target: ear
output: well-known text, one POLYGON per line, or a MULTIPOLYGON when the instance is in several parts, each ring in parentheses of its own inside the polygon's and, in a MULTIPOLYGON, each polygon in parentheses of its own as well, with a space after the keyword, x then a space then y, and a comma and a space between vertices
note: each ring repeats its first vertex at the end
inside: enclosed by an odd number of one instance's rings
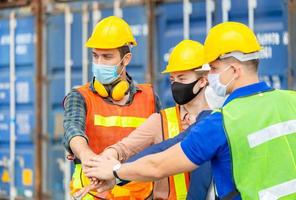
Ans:
POLYGON ((193 93, 195 94, 201 89, 207 85, 207 79, 206 81, 205 77, 201 77, 198 81, 193 88, 193 93))
POLYGON ((243 72, 243 70, 241 66, 239 65, 233 65, 233 67, 235 75, 235 79, 237 79, 242 76, 243 72))
POLYGON ((199 84, 200 88, 202 88, 208 85, 208 82, 206 77, 204 76, 199 80, 199 84))
POLYGON ((122 64, 124 67, 128 65, 130 62, 132 58, 132 54, 131 53, 127 53, 124 58, 122 62, 122 64))

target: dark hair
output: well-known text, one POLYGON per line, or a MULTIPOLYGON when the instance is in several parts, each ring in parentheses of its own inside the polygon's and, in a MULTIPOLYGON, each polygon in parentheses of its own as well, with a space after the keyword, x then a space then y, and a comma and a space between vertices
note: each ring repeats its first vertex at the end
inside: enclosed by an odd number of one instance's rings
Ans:
POLYGON ((126 45, 118 48, 120 54, 121 60, 126 54, 130 53, 130 50, 129 46, 126 45))
POLYGON ((255 60, 246 61, 247 63, 246 64, 250 66, 253 70, 255 72, 259 71, 258 70, 259 63, 259 59, 253 59, 255 60))

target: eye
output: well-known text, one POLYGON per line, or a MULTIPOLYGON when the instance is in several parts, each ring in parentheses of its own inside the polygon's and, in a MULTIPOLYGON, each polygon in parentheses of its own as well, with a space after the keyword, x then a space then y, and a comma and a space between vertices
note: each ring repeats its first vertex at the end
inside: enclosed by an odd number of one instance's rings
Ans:
POLYGON ((98 55, 94 53, 93 54, 93 58, 96 59, 98 58, 98 55))
POLYGON ((182 77, 178 79, 180 80, 178 81, 182 81, 181 82, 188 80, 187 79, 182 77))
POLYGON ((107 60, 109 60, 113 58, 113 55, 109 54, 106 54, 102 56, 107 60))

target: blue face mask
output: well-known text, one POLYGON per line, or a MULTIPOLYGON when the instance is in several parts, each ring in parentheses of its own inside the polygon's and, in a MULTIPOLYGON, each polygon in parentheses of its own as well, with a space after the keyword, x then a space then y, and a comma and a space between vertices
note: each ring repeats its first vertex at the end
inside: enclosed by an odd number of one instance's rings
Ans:
POLYGON ((103 84, 109 84, 116 80, 120 75, 117 72, 118 66, 116 65, 109 65, 99 64, 93 63, 92 65, 92 69, 93 75, 96 79, 98 81, 102 83, 103 84))
POLYGON ((93 62, 92 67, 93 76, 97 79, 96 80, 103 84, 110 84, 119 78, 122 72, 123 72, 124 66, 122 69, 120 73, 118 74, 117 72, 119 67, 118 67, 125 57, 126 56, 124 56, 117 65, 113 65, 97 64, 93 62))

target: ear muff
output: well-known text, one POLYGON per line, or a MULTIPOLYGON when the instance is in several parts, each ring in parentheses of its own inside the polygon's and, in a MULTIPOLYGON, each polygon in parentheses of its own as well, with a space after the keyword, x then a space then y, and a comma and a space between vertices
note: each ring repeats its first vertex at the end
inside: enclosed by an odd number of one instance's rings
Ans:
POLYGON ((114 99, 116 101, 120 100, 125 96, 127 91, 128 91, 129 87, 129 83, 127 81, 123 81, 123 80, 119 82, 113 87, 113 89, 111 91, 111 95, 112 99, 114 99))
POLYGON ((104 86, 99 81, 95 80, 94 83, 94 88, 97 93, 101 96, 105 98, 109 96, 108 92, 104 86))
POLYGON ((109 96, 114 100, 117 101, 121 100, 126 94, 129 89, 129 84, 127 81, 123 80, 117 82, 107 87, 110 88, 111 86, 111 91, 104 86, 103 84, 96 80, 94 82, 94 88, 97 93, 102 97, 105 98, 109 96), (110 92, 110 94, 108 93, 108 89, 110 92))

